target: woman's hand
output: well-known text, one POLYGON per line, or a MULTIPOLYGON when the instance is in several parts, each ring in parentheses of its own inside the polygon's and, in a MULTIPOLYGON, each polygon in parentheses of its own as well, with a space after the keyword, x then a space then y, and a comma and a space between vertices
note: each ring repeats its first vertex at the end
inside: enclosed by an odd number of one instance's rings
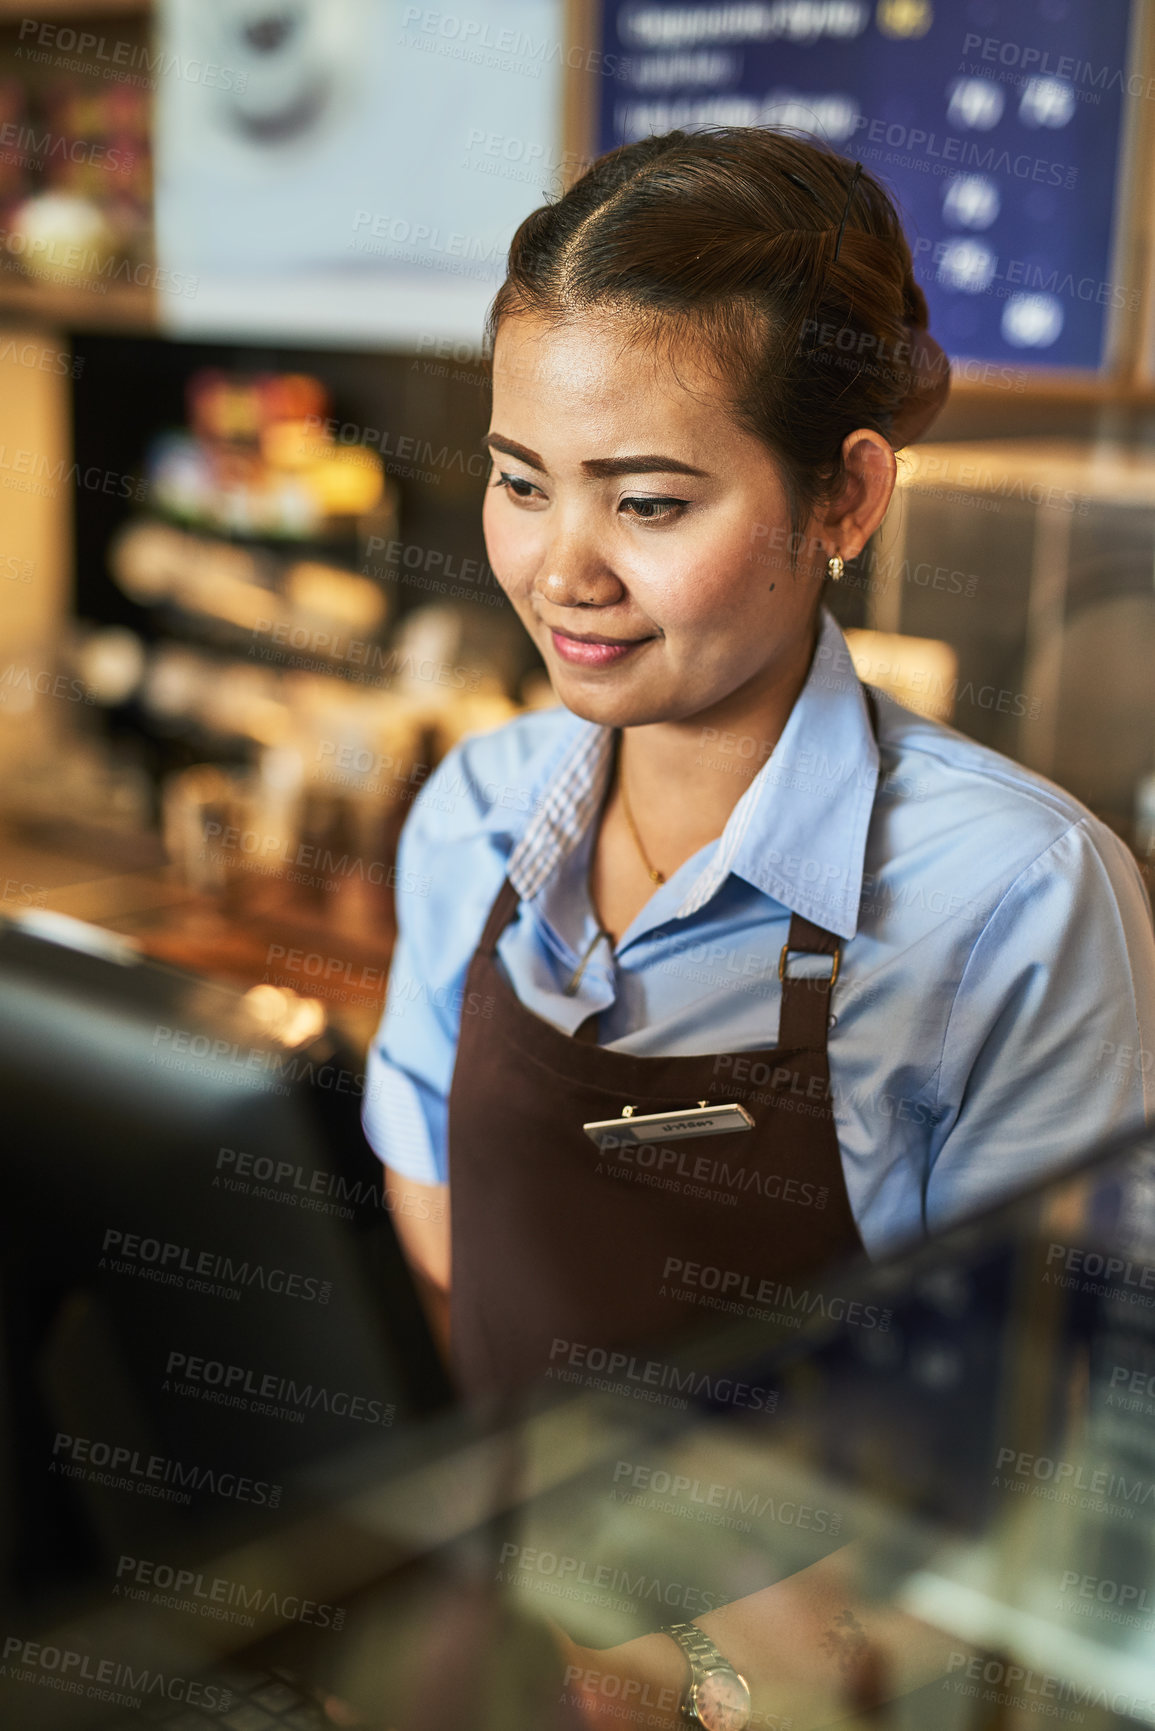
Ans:
POLYGON ((650 1731, 678 1731, 682 1723, 678 1709, 688 1678, 688 1665, 673 1640, 664 1634, 649 1634, 604 1650, 578 1646, 557 1624, 551 1624, 564 1664, 563 1700, 578 1712, 581 1724, 591 1727, 611 1726, 620 1731, 626 1708, 643 1717, 650 1731))
MULTIPOLYGON (((864 1602, 854 1587, 855 1547, 849 1546, 773 1586, 694 1619, 751 1689, 751 1729, 809 1731, 903 1695, 946 1673, 951 1654, 960 1644, 892 1606, 864 1602)), ((681 1731, 680 1704, 690 1677, 688 1663, 669 1635, 651 1633, 606 1649, 583 1648, 552 1624, 564 1666, 564 1697, 585 1727, 621 1729, 627 1708, 644 1719, 651 1731, 681 1731)))

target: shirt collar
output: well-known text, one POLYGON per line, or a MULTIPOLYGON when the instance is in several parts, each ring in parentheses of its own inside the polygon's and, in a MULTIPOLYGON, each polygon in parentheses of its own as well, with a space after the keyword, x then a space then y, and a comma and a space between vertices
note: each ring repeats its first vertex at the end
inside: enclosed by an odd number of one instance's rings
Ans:
MULTIPOLYGON (((675 913, 682 918, 702 908, 733 873, 785 906, 847 940, 857 929, 866 839, 879 768, 879 756, 863 694, 841 629, 824 608, 815 653, 806 681, 775 748, 735 806, 715 850, 675 913)), ((510 855, 507 873, 522 899, 533 900, 561 861, 583 837, 604 795, 614 730, 575 718, 575 725, 541 769, 532 819, 510 855)), ((744 739, 727 753, 725 734, 704 747, 729 760, 736 772, 758 761, 757 742, 751 755, 743 755, 744 739)))

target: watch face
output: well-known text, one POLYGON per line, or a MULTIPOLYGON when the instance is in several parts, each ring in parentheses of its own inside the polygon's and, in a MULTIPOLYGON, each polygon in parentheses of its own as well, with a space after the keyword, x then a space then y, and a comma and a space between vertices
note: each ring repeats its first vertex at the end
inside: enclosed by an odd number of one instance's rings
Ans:
POLYGON ((706 1731, 745 1731, 750 1719, 751 1705, 749 1691, 743 1679, 733 1671, 719 1669, 707 1674, 693 1689, 693 1700, 698 1719, 706 1731))

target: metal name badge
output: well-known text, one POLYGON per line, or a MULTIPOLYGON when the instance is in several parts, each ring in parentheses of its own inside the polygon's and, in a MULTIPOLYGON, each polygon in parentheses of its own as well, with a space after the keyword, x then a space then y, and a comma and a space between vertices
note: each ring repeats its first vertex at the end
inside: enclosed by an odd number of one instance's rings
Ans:
POLYGON ((733 1103, 710 1106, 702 1103, 697 1108, 670 1112, 639 1115, 632 1107, 625 1108, 621 1118, 587 1122, 582 1127, 586 1135, 601 1149, 649 1142, 658 1138, 673 1140, 751 1130, 755 1121, 742 1105, 733 1103))

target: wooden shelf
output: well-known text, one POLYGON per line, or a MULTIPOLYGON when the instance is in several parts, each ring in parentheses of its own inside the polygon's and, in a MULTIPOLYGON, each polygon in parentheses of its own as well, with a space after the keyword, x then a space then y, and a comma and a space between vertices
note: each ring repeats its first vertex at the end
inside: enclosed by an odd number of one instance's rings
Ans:
POLYGON ((0 281, 0 321, 11 316, 55 328, 113 330, 151 334, 157 330, 156 298, 152 289, 124 283, 111 283, 104 294, 90 289, 24 280, 7 274, 0 281))
MULTIPOLYGON (((1005 384, 986 382, 960 375, 965 366, 982 367, 986 362, 963 363, 952 376, 951 397, 973 402, 1005 402, 1012 397, 1016 403, 1041 399, 1095 404, 1108 403, 1155 404, 1155 381, 1141 378, 1131 379, 1089 372, 1028 370, 1022 390, 1009 391, 1005 384)), ((1014 362, 990 362, 991 369, 1003 367, 1014 371, 1014 362)))
POLYGON ((152 13, 152 0, 32 0, 0 0, 0 24, 10 24, 30 17, 45 21, 120 16, 146 16, 152 13))
POLYGON ((1132 445, 1114 449, 1101 439, 1019 438, 989 438, 973 441, 929 442, 909 449, 916 459, 905 471, 900 463, 900 487, 911 492, 948 490, 962 494, 989 491, 994 483, 1001 480, 1076 494, 1084 500, 1120 506, 1155 508, 1155 451, 1132 445))

